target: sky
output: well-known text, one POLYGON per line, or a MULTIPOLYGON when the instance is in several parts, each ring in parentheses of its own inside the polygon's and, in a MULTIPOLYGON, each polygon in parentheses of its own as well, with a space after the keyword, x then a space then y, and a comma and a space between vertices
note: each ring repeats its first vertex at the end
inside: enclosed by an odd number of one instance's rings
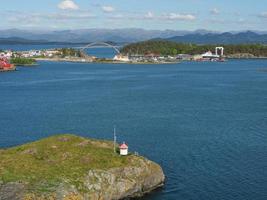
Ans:
POLYGON ((9 0, 1 2, 0 18, 1 29, 8 29, 12 28, 32 30, 56 30, 102 28, 114 29, 121 28, 138 28, 158 30, 172 29, 173 30, 190 30, 205 29, 215 31, 237 31, 250 30, 267 31, 267 0, 171 0, 77 0, 9 0))

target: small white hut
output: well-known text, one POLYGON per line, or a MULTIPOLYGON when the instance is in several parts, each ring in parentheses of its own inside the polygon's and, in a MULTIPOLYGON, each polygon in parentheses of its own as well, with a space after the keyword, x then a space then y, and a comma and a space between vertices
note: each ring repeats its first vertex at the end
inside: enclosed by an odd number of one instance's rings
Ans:
POLYGON ((120 155, 124 156, 128 155, 128 146, 127 143, 126 145, 124 141, 123 144, 121 144, 119 148, 120 148, 120 155))

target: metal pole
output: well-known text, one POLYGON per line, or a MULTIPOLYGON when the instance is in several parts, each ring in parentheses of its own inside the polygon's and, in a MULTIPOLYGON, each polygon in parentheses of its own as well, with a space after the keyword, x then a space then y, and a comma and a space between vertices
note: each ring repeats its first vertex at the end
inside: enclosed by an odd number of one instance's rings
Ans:
POLYGON ((114 126, 114 153, 116 153, 116 138, 117 140, 116 135, 116 126, 114 126))

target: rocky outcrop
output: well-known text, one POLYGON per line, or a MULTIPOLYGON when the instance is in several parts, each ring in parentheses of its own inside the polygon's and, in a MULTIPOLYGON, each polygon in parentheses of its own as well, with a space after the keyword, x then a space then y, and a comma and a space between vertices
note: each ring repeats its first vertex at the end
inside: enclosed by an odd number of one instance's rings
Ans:
POLYGON ((23 199, 25 192, 25 185, 21 183, 16 183, 18 182, 4 184, 0 182, 0 200, 18 200, 23 199))
MULTIPOLYGON (((163 185, 165 178, 162 168, 157 164, 145 158, 134 155, 129 155, 129 157, 121 157, 110 158, 110 162, 114 161, 114 167, 102 167, 89 169, 74 177, 60 172, 54 175, 61 181, 54 182, 54 179, 44 178, 41 180, 35 181, 23 176, 19 176, 16 181, 7 181, 3 180, 10 177, 10 171, 8 177, 3 170, 9 170, 8 167, 0 167, 0 200, 112 200, 139 197, 163 185), (115 161, 120 163, 121 159, 123 164, 116 166, 115 161)), ((65 136, 63 137, 57 137, 57 140, 48 139, 49 143, 56 140, 57 144, 50 144, 50 149, 56 153, 61 160, 58 165, 76 155, 74 153, 83 147, 87 154, 90 152, 86 147, 97 146, 106 153, 110 150, 110 143, 101 141, 82 139, 65 136), (59 153, 62 144, 72 145, 68 148, 73 148, 73 153, 63 152, 59 153), (68 153, 68 156, 63 157, 68 153)), ((40 159, 40 151, 44 152, 45 149, 40 149, 38 145, 42 146, 47 143, 44 142, 40 144, 36 143, 10 151, 14 154, 14 150, 19 155, 29 159, 40 159)), ((83 167, 83 165, 89 165, 97 158, 93 158, 87 162, 85 162, 87 158, 82 158, 78 165, 73 162, 72 168, 83 167)), ((34 170, 34 165, 27 168, 33 172, 35 177, 40 173, 51 169, 40 169, 40 172, 34 170)), ((6 158, 10 152, 2 151, 6 158)), ((104 155, 101 154, 101 161, 105 162, 104 155)), ((50 166, 54 166, 56 161, 53 161, 50 166)), ((48 155, 49 163, 51 159, 48 155)), ((15 175, 11 176, 14 179, 15 175)), ((9 163, 11 158, 8 159, 9 163)), ((20 173, 21 169, 17 172, 20 173)))
POLYGON ((164 179, 164 174, 159 166, 147 160, 143 160, 142 166, 138 167, 115 168, 107 171, 103 170, 93 170, 89 171, 85 179, 85 185, 90 192, 88 196, 90 200, 91 199, 120 199, 128 197, 139 197, 149 192, 158 187, 163 185, 164 179))
POLYGON ((103 200, 120 199, 136 197, 139 197, 163 185, 165 177, 160 166, 148 160, 143 159, 142 164, 138 167, 115 168, 107 170, 90 170, 84 178, 83 176, 83 188, 85 192, 80 191, 76 186, 65 183, 62 183, 57 186, 53 192, 47 193, 31 192, 27 183, 23 183, 13 182, 0 185, 0 200, 40 200, 44 199, 55 200, 66 200, 70 199, 79 200, 97 200, 101 199, 103 200))

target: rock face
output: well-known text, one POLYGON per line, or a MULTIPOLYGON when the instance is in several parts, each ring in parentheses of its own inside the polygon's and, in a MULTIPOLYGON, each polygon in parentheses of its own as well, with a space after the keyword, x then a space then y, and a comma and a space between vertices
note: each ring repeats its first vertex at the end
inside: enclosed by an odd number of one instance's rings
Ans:
POLYGON ((107 171, 101 170, 93 170, 89 171, 85 179, 85 185, 90 192, 89 199, 120 199, 128 197, 138 197, 162 185, 164 181, 164 175, 160 167, 151 162, 145 159, 140 167, 113 168, 107 171))
MULTIPOLYGON (((35 143, 14 149, 1 151, 0 159, 8 159, 9 164, 11 164, 9 155, 14 153, 23 156, 34 164, 26 169, 31 170, 33 175, 29 177, 24 176, 25 171, 17 168, 17 174, 10 174, 11 172, 16 173, 16 168, 5 166, 5 162, 0 163, 0 190, 0 200, 75 200, 112 200, 136 197, 139 197, 163 185, 165 178, 163 171, 159 165, 140 156, 130 155, 126 157, 117 156, 108 160, 109 165, 98 165, 101 167, 95 167, 96 158, 100 157, 100 161, 106 163, 105 156, 112 148, 111 142, 94 141, 74 136, 65 135, 56 137, 40 143, 35 143), (41 169, 35 171, 35 162, 39 162, 38 151, 45 151, 47 147, 43 147, 47 142, 51 143, 55 138, 57 142, 54 144, 49 144, 50 147, 61 160, 57 165, 67 163, 67 159, 76 158, 74 152, 80 152, 87 155, 92 150, 91 145, 105 151, 96 157, 86 158, 83 156, 78 165, 73 161, 71 167, 74 169, 64 173, 59 171, 53 178, 40 174, 41 180, 35 178, 39 176, 39 173, 51 173, 56 161, 51 162, 51 158, 46 156, 46 160, 41 159, 41 164, 43 161, 51 163, 51 169, 41 169), (65 152, 67 150, 60 151, 62 143, 67 143, 68 145, 72 144, 73 151, 65 152), (84 167, 84 163, 87 163, 85 169, 77 171, 77 168, 84 167), (74 176, 69 175, 74 171, 74 176), (42 145, 42 149, 38 148, 42 145), (80 149, 83 151, 78 151, 80 149)), ((60 169, 64 170, 64 166, 57 168, 60 169)))

